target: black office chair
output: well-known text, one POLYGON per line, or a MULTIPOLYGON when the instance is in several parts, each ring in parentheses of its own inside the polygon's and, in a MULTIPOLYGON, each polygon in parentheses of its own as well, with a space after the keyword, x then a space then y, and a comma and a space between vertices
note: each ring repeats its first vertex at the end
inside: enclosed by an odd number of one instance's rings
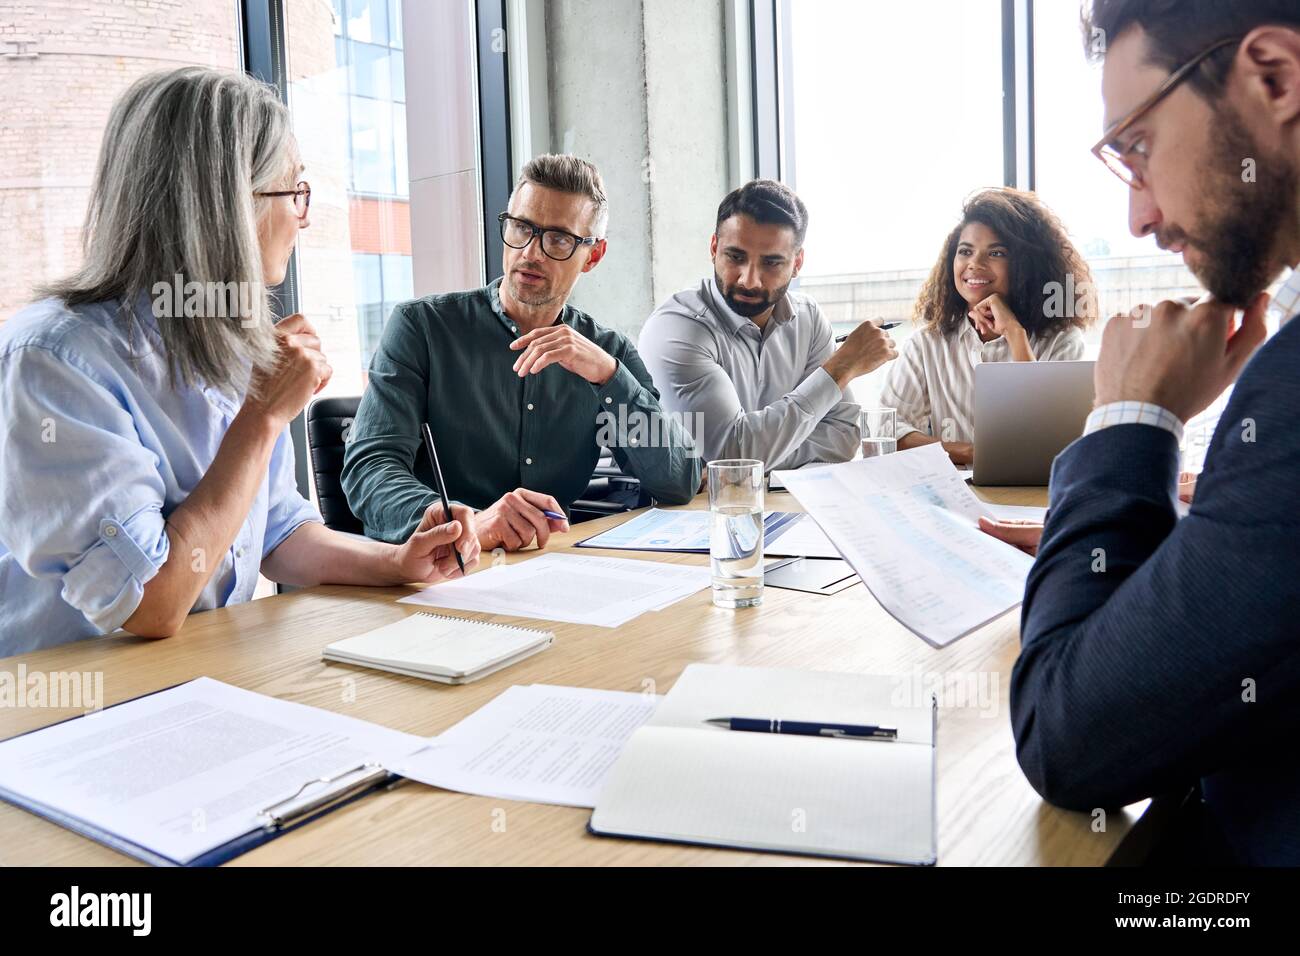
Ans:
POLYGON ((623 472, 608 449, 603 449, 591 480, 582 497, 572 503, 570 510, 570 521, 574 524, 647 506, 651 503, 650 496, 644 492, 638 479, 623 472))
POLYGON ((309 405, 306 415, 306 431, 319 507, 326 526, 334 530, 364 534, 363 524, 351 511, 341 484, 341 476, 345 446, 345 432, 351 425, 355 417, 361 400, 359 396, 319 398, 309 405))

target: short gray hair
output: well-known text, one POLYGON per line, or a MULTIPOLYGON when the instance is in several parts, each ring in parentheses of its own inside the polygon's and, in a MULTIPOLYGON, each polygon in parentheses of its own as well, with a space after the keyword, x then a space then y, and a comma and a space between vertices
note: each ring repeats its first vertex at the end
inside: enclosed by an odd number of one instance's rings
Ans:
POLYGON ((257 222, 270 201, 253 193, 274 190, 290 174, 291 120, 275 89, 244 74, 194 67, 151 73, 137 80, 113 105, 104 134, 85 222, 83 265, 72 275, 40 287, 37 294, 61 298, 68 306, 117 300, 134 342, 140 300, 159 282, 171 282, 174 275, 202 283, 246 283, 259 294, 251 295, 251 315, 216 318, 156 317, 173 383, 203 384, 236 394, 247 387, 249 370, 273 364, 276 343, 263 274, 257 222))
POLYGON ((590 162, 572 154, 541 154, 525 164, 521 171, 511 196, 511 204, 518 189, 526 183, 586 197, 594 206, 591 234, 599 238, 604 238, 608 224, 609 208, 603 180, 596 166, 590 162))

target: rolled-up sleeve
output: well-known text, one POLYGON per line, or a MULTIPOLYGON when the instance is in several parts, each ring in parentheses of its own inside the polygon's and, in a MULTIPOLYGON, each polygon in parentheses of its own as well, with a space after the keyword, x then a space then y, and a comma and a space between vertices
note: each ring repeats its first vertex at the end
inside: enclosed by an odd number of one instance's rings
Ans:
POLYGON ((621 337, 613 352, 618 364, 614 376, 603 386, 592 385, 597 401, 597 408, 624 407, 632 414, 644 416, 647 421, 658 421, 658 441, 614 441, 609 447, 619 466, 637 477, 646 491, 657 501, 669 504, 685 504, 692 499, 700 485, 702 464, 691 435, 675 417, 664 415, 652 377, 632 344, 621 337))
POLYGON ((33 578, 61 579, 61 597, 102 634, 118 629, 132 614, 142 599, 144 586, 167 560, 169 548, 163 513, 165 491, 157 455, 144 446, 130 410, 110 383, 99 381, 92 371, 45 347, 18 348, 0 360, 0 407, 7 411, 0 435, 0 523, 5 544, 23 570, 33 578))
POLYGON ((273 451, 269 470, 268 511, 263 550, 263 558, 270 554, 302 524, 310 522, 323 522, 318 509, 297 491, 295 459, 287 428, 280 436, 273 451))

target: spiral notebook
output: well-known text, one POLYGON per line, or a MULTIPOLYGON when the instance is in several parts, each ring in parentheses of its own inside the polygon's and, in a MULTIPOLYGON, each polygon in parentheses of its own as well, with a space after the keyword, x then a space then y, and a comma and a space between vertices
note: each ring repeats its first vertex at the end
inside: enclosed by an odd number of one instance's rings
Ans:
POLYGON ((322 655, 325 660, 357 665, 450 684, 460 684, 476 680, 509 666, 549 647, 555 638, 552 632, 419 612, 392 624, 328 645, 322 655))

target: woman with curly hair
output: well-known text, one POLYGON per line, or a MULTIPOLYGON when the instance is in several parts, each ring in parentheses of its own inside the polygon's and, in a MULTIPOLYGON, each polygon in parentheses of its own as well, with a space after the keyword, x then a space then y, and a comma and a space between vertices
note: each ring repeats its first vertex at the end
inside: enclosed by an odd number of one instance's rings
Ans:
POLYGON ((916 303, 913 320, 922 326, 904 345, 882 384, 881 405, 897 408, 899 450, 940 441, 956 465, 966 468, 972 462, 974 366, 986 362, 1080 359, 1084 349, 1082 330, 1093 320, 1096 311, 1090 272, 1081 254, 1071 244, 1058 218, 1033 194, 1007 188, 981 190, 966 200, 961 220, 949 234, 916 303))

